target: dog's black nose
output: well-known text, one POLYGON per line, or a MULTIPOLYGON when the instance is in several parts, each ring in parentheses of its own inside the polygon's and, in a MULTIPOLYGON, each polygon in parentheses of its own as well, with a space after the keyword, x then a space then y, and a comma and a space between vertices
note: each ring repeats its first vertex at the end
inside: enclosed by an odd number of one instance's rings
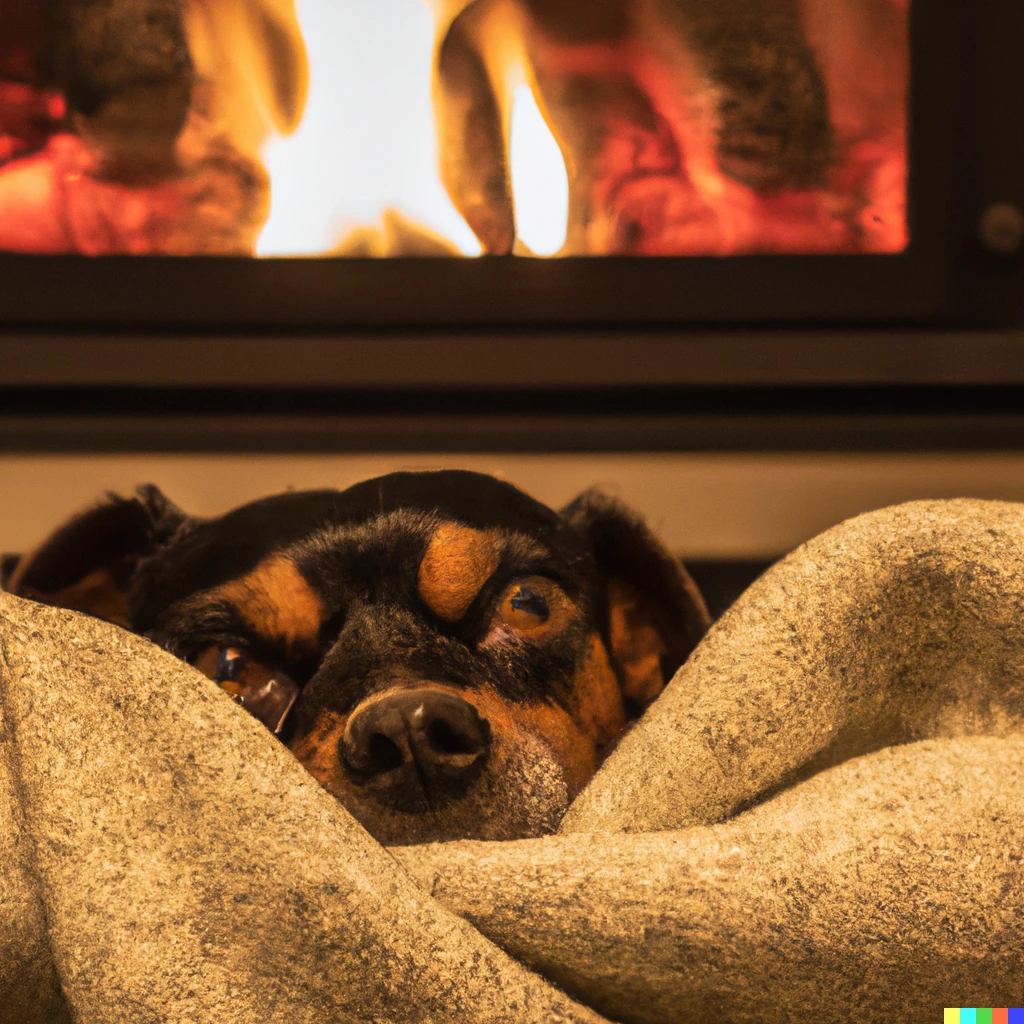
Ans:
POLYGON ((435 807, 441 799, 453 797, 479 774, 490 744, 490 727, 472 705, 453 693, 422 687, 409 690, 402 690, 371 700, 356 708, 350 716, 339 749, 340 757, 362 780, 367 789, 390 803, 416 803, 416 795, 422 792, 428 804, 435 807))

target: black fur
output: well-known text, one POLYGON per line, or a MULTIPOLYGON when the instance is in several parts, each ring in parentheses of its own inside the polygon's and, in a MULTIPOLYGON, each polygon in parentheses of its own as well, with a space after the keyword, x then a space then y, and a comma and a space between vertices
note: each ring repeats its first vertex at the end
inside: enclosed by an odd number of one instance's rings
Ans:
POLYGON ((505 482, 474 473, 446 470, 438 473, 395 473, 340 491, 289 493, 250 503, 218 519, 191 519, 150 486, 128 499, 115 498, 67 523, 23 563, 7 565, 17 593, 57 602, 119 620, 215 678, 296 752, 302 762, 377 835, 396 842, 469 836, 508 838, 547 830, 624 724, 631 700, 625 663, 616 666, 607 595, 610 577, 623 581, 641 597, 661 639, 666 680, 688 655, 708 624, 701 598, 682 568, 630 511, 596 492, 587 492, 560 515, 505 482), (419 577, 426 554, 445 523, 474 530, 487 560, 455 622, 431 608, 419 577), (552 604, 524 625, 508 607, 519 587, 547 594, 552 604), (445 740, 424 739, 438 722, 455 737, 450 751, 445 740), (388 757, 355 745, 357 734, 381 745, 388 757), (275 624, 292 609, 300 615, 294 632, 275 624), (522 802, 528 790, 540 809, 536 815, 522 802))

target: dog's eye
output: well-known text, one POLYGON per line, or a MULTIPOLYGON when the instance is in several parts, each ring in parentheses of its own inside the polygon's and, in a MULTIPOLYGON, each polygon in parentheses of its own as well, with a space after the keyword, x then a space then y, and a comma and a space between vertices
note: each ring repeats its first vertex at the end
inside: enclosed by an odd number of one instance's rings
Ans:
POLYGON ((236 692, 243 676, 250 665, 249 655, 240 647, 225 645, 215 645, 204 649, 188 660, 203 673, 232 693, 236 692))
POLYGON ((561 589, 552 581, 543 577, 530 577, 515 582, 507 588, 496 610, 496 621, 522 634, 537 634, 559 628, 567 622, 572 612, 571 602, 561 589))
POLYGON ((241 648, 228 645, 207 647, 191 660, 193 665, 233 696, 236 701, 275 733, 280 733, 287 715, 299 694, 300 688, 286 673, 257 661, 241 648))
POLYGON ((547 603, 543 596, 530 588, 520 585, 509 599, 509 609, 512 614, 520 618, 525 615, 545 623, 549 617, 549 611, 547 603))
MULTIPOLYGON (((225 646, 221 646, 218 650, 218 655, 216 673, 212 678, 219 683, 234 682, 241 671, 245 667, 247 660, 247 655, 239 649, 225 646)), ((223 688, 231 690, 231 686, 223 688)))

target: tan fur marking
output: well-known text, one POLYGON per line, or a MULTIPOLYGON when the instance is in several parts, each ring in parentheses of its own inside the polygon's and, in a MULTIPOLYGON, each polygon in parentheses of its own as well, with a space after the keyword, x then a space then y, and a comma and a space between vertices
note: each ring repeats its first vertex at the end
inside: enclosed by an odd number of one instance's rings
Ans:
POLYGON ((562 768, 570 802, 580 791, 596 770, 598 761, 596 749, 593 742, 563 708, 552 704, 533 704, 516 708, 512 718, 523 727, 545 739, 550 745, 557 760, 562 768))
POLYGON ((226 600, 235 606, 248 625, 260 635, 286 644, 297 651, 317 651, 319 631, 326 617, 326 611, 321 601, 290 560, 280 555, 274 555, 260 564, 247 575, 215 589, 208 596, 226 600))
POLYGON ((353 786, 343 777, 338 753, 338 744, 344 734, 348 716, 326 709, 321 711, 308 732, 296 737, 289 746, 293 754, 313 777, 330 793, 344 802, 353 786))
POLYGON ((650 609, 646 607, 642 596, 633 586, 613 577, 608 583, 609 629, 612 654, 622 673, 622 691, 626 697, 645 705, 657 697, 665 684, 660 662, 661 655, 667 652, 667 648, 655 624, 650 609))
POLYGON ((611 665, 607 651, 599 636, 593 635, 588 655, 576 679, 573 696, 572 711, 574 719, 600 752, 617 738, 625 726, 625 714, 619 681, 611 665))
POLYGON ((479 690, 463 691, 459 695, 474 705, 483 718, 489 722, 492 733, 492 753, 512 757, 521 743, 520 735, 524 732, 529 732, 547 742, 555 759, 561 768, 570 800, 582 789, 597 768, 597 756, 593 742, 581 729, 566 710, 557 705, 545 703, 511 704, 490 687, 483 687, 479 690))
POLYGON ((23 588, 21 595, 60 607, 82 612, 126 628, 131 628, 127 594, 118 588, 110 572, 105 568, 95 570, 73 584, 51 593, 37 593, 31 588, 23 588))
POLYGON ((500 552, 496 539, 484 532, 454 523, 443 523, 436 531, 420 564, 418 575, 418 587, 421 598, 438 617, 447 622, 456 622, 465 614, 483 585, 497 568, 500 560, 500 552))

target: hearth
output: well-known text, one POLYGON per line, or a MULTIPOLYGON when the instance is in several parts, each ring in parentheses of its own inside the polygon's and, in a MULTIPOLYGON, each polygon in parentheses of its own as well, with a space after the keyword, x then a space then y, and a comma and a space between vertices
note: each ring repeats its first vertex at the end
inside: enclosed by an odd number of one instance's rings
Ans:
MULTIPOLYGON (((0 14, 0 332, 0 454, 32 474, 96 465, 95 489, 118 458, 143 471, 133 456, 193 459, 215 483, 214 458, 257 481, 254 455, 322 460, 298 477, 326 486, 360 458, 377 458, 374 473, 423 460, 551 478, 556 458, 614 456, 613 483, 629 458, 668 488, 648 511, 666 521, 697 486, 710 504, 739 500, 788 523, 807 504, 807 531, 883 501, 966 493, 1017 499, 1016 473, 987 463, 1024 448, 1024 227, 1024 79, 1017 67, 1024 9, 1013 0, 971 6, 949 0, 727 0, 643 0, 629 25, 616 2, 376 0, 375 4, 228 0, 13 0, 0 14), (431 102, 460 58, 473 98, 491 96, 500 114, 482 152, 508 154, 508 172, 476 207, 466 183, 485 163, 452 125, 452 102, 431 102), (834 104, 843 91, 876 98, 857 125, 834 104), (29 188, 38 218, 25 217, 24 181, 55 181, 68 197, 29 188), (783 453, 786 500, 775 502, 773 459, 783 453), (828 470, 800 469, 807 452, 825 453, 828 470), (847 486, 833 506, 819 471, 847 486), (878 488, 860 457, 882 459, 878 488), (62 242, 40 247, 40 223, 62 242)), ((769 560, 800 536, 759 532, 754 514, 723 543, 693 527, 679 552, 715 562, 769 560)), ((81 475, 67 503, 91 499, 81 475)), ((656 490, 629 476, 634 501, 656 490)), ((23 506, 46 511, 49 496, 23 506)))
POLYGON ((126 6, 117 0, 20 0, 4 8, 0 42, 0 317, 5 325, 247 329, 630 327, 752 323, 1008 325, 1020 320, 1024 84, 1014 64, 1024 16, 1010 0, 975 8, 934 0, 729 0, 607 0, 581 8, 556 0, 393 1, 368 11, 318 3, 152 0, 126 6))

